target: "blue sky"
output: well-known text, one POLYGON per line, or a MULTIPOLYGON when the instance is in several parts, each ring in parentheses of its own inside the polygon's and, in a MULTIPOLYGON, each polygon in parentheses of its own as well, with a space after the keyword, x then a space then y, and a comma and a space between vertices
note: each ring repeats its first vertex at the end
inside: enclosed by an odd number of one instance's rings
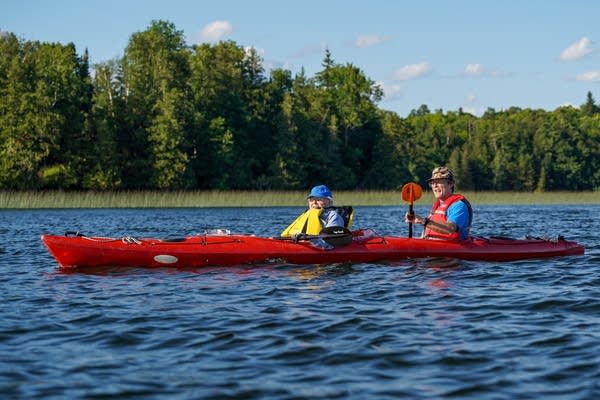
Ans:
POLYGON ((295 73, 303 68, 309 77, 321 69, 325 48, 329 49, 335 62, 359 67, 367 77, 382 85, 386 94, 379 106, 404 116, 424 103, 432 110, 456 111, 460 108, 480 116, 489 106, 499 111, 513 106, 551 110, 563 105, 582 105, 589 90, 600 105, 600 1, 521 0, 487 1, 448 0, 444 1, 362 0, 239 1, 163 0, 102 0, 98 1, 70 0, 5 0, 0 10, 0 30, 14 33, 22 39, 75 44, 80 55, 87 47, 93 64, 121 56, 132 33, 145 30, 154 18, 170 21, 185 34, 188 44, 233 39, 238 45, 256 48, 263 58, 266 70, 279 66, 295 73))

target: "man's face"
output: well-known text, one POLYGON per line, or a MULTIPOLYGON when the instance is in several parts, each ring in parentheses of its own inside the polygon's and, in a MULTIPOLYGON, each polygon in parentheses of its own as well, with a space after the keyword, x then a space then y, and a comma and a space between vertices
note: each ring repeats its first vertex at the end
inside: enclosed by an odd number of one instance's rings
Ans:
POLYGON ((451 195, 453 190, 453 182, 446 179, 433 179, 429 184, 436 199, 444 199, 451 195))

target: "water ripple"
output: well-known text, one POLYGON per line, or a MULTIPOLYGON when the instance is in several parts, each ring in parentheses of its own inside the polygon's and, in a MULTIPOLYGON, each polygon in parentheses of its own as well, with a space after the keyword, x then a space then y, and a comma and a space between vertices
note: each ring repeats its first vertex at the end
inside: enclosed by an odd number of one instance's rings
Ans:
MULTIPOLYGON (((40 233, 77 229, 101 235, 165 236, 198 232, 203 225, 271 235, 278 233, 274 223, 292 219, 298 210, 291 208, 268 209, 96 210, 13 211, 1 213, 4 223, 0 231, 0 284, 3 296, 0 306, 0 391, 8 398, 233 399, 392 399, 399 398, 588 399, 600 397, 600 269, 600 240, 596 230, 573 229, 563 233, 586 244, 586 256, 512 262, 472 262, 449 259, 408 260, 391 263, 293 266, 250 266, 198 269, 98 268, 61 273, 38 239, 40 233)), ((524 227, 513 228, 499 221, 510 221, 514 208, 478 207, 478 234, 526 235, 524 227)), ((397 224, 404 207, 360 208, 361 221, 376 221, 381 233, 398 234, 397 224)), ((580 219, 600 227, 599 206, 583 206, 568 214, 563 208, 524 208, 520 215, 571 215, 573 226, 580 219)))

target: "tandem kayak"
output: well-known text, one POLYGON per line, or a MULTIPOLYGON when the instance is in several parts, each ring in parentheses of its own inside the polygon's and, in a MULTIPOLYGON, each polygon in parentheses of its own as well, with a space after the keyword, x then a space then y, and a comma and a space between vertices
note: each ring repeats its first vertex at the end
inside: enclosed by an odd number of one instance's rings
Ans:
POLYGON ((555 240, 536 238, 515 239, 498 237, 475 237, 459 242, 440 240, 377 235, 373 230, 355 230, 342 245, 330 246, 319 237, 294 242, 288 238, 274 238, 232 234, 205 234, 176 239, 136 238, 130 237, 115 238, 86 236, 79 233, 68 232, 64 235, 41 235, 42 241, 62 268, 102 266, 171 267, 190 267, 223 266, 250 264, 304 264, 353 263, 391 261, 414 258, 432 258, 447 257, 466 260, 501 261, 576 255, 584 254, 584 246, 560 237, 555 240))

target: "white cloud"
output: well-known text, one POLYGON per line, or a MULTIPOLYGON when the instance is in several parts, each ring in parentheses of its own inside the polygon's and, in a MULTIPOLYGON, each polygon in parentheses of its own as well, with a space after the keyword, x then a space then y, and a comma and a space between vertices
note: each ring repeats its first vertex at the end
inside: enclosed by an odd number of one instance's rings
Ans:
POLYGON ((579 106, 577 105, 575 105, 571 103, 562 103, 564 104, 560 104, 557 108, 569 107, 577 109, 579 109, 579 106))
POLYGON ((576 78, 577 81, 592 82, 600 82, 600 70, 596 71, 590 71, 582 73, 577 75, 576 78))
POLYGON ((220 40, 225 36, 233 32, 233 27, 230 22, 222 20, 218 20, 210 23, 205 26, 202 30, 200 34, 202 41, 211 42, 220 40))
POLYGON ((463 112, 469 113, 476 116, 482 116, 485 111, 482 106, 477 105, 477 97, 475 94, 471 93, 466 96, 464 103, 462 107, 463 112))
POLYGON ((376 84, 380 86, 383 90, 384 94, 384 100, 392 100, 401 96, 402 94, 402 90, 400 85, 390 85, 386 84, 383 82, 377 82, 376 84))
POLYGON ((482 107, 476 107, 468 106, 464 106, 463 108, 462 106, 462 111, 466 113, 472 114, 472 115, 480 117, 485 113, 485 111, 487 110, 482 107))
POLYGON ((560 58, 562 61, 575 60, 584 57, 592 52, 591 43, 590 38, 584 37, 579 40, 568 47, 561 53, 560 58))
POLYGON ((483 68, 481 64, 467 64, 464 71, 465 74, 470 76, 474 76, 481 75, 483 68))
POLYGON ((389 37, 385 36, 373 35, 360 35, 353 44, 359 48, 366 48, 375 46, 389 40, 389 37))
POLYGON ((422 62, 417 64, 408 65, 400 69, 394 73, 394 79, 399 80, 410 80, 429 75, 431 72, 431 65, 427 62, 422 62))

